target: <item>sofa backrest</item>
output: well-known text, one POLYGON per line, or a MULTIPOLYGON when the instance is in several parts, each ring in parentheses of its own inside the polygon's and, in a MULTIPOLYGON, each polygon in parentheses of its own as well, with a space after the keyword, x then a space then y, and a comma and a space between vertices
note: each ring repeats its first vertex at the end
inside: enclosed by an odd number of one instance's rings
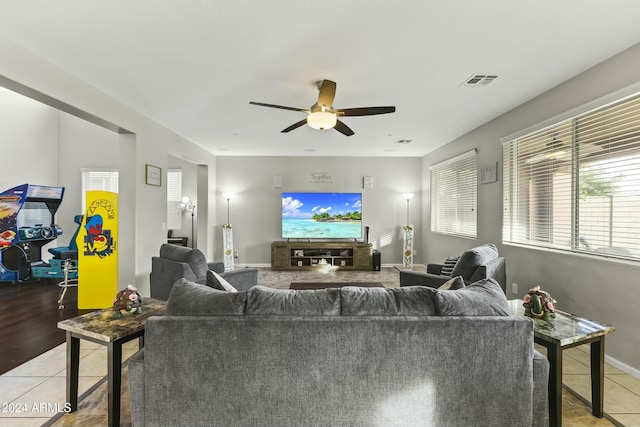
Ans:
POLYGON ((461 276, 465 281, 469 281, 479 267, 498 257, 498 251, 495 245, 491 244, 485 244, 467 250, 462 253, 454 267, 451 273, 451 277, 461 276))
POLYGON ((395 288, 373 288, 349 287, 312 290, 299 290, 277 289, 259 285, 252 287, 247 291, 231 293, 180 279, 173 284, 165 312, 168 316, 217 315, 270 315, 293 316, 436 316, 440 315, 473 316, 508 316, 510 312, 506 297, 499 284, 494 279, 485 279, 458 290, 442 290, 424 286, 418 286, 395 288))
POLYGON ((195 276, 198 280, 205 279, 208 268, 205 255, 198 249, 190 248, 177 245, 167 244, 162 244, 160 248, 160 258, 178 262, 182 262, 188 264, 195 276))
POLYGON ((246 316, 170 316, 149 318, 146 325, 144 357, 144 419, 146 425, 179 426, 298 426, 311 425, 358 426, 420 425, 430 426, 457 425, 532 426, 533 329, 531 319, 518 317, 343 316, 246 316))

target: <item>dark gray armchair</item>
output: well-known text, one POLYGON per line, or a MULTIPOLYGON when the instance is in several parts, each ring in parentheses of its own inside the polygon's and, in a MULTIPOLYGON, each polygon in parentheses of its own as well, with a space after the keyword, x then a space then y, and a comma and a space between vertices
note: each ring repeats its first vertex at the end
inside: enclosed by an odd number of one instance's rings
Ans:
POLYGON ((163 244, 160 249, 160 255, 152 258, 152 269, 150 275, 150 291, 151 297, 161 300, 168 300, 173 284, 179 279, 183 278, 196 283, 212 285, 207 282, 207 272, 212 269, 239 291, 246 290, 257 284, 258 272, 256 268, 244 268, 225 272, 224 263, 220 262, 207 262, 205 256, 200 250, 171 244, 163 244))
POLYGON ((495 279, 500 285, 505 292, 506 290, 506 269, 505 258, 499 256, 496 246, 492 244, 486 244, 469 249, 462 253, 455 264, 450 274, 442 274, 442 269, 445 264, 427 264, 427 273, 405 270, 400 271, 400 286, 413 286, 417 285, 426 286, 437 288, 443 284, 452 277, 461 276, 467 285, 482 279, 491 278, 495 279))

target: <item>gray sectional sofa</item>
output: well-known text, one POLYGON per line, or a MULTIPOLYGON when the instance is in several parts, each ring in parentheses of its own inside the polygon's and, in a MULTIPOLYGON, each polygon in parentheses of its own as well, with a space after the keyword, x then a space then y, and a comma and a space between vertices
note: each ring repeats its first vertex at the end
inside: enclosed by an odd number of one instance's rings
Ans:
POLYGON ((129 378, 133 426, 449 426, 544 426, 547 422, 547 395, 548 361, 533 349, 533 321, 526 317, 510 317, 504 292, 494 280, 484 280, 457 290, 440 290, 419 286, 389 289, 348 287, 318 290, 285 290, 256 286, 240 293, 224 292, 181 279, 173 287, 164 317, 151 317, 146 324, 145 348, 130 358, 129 378))

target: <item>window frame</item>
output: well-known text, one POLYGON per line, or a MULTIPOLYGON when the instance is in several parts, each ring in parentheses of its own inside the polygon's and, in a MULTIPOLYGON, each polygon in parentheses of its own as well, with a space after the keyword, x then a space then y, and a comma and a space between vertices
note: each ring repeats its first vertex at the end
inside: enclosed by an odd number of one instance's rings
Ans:
MULTIPOLYGON (((621 260, 636 262, 640 261, 640 239, 617 248, 609 237, 609 247, 585 244, 585 234, 623 233, 624 227, 632 227, 632 221, 618 220, 618 224, 614 224, 611 215, 607 224, 596 226, 595 213, 590 217, 584 212, 591 212, 598 196, 585 197, 583 184, 591 171, 600 169, 600 183, 605 186, 610 177, 630 162, 640 165, 640 148, 640 140, 638 136, 637 116, 640 111, 640 83, 615 92, 511 135, 502 138, 503 152, 503 207, 502 240, 505 244, 556 252, 593 256, 600 259, 621 260), (537 195, 532 192, 531 180, 537 177, 532 171, 528 176, 528 183, 518 182, 527 176, 519 171, 523 168, 523 155, 517 153, 517 142, 565 125, 570 126, 570 160, 564 160, 568 164, 565 173, 572 182, 564 186, 555 183, 555 175, 547 189, 553 193, 550 197, 559 197, 555 194, 564 188, 569 194, 563 195, 568 201, 570 197, 571 213, 562 215, 554 211, 545 217, 546 223, 532 217, 531 206, 521 207, 514 198, 518 191, 524 192, 530 203, 537 195), (527 234, 540 223, 552 229, 565 227, 569 234, 564 236, 564 243, 552 236, 547 243, 527 234), (633 135, 623 150, 614 149, 616 137, 626 131, 633 135), (596 142, 605 147, 602 154, 587 153, 583 148, 590 142, 596 142), (631 104, 630 111, 636 114, 631 120, 621 119, 624 115, 621 107, 626 103, 631 104), (600 132, 612 135, 595 140, 594 135, 600 132), (589 131, 582 130, 587 127, 586 123, 593 128, 589 131), (596 117, 601 114, 605 119, 596 117)), ((634 211, 636 201, 630 202, 619 201, 617 206, 634 211)), ((625 176, 625 186, 634 181, 637 174, 632 173, 625 176)), ((613 206, 611 197, 615 197, 612 192, 608 203, 613 206)), ((631 193, 631 199, 640 197, 631 193)), ((606 203, 601 195, 603 208, 606 203)))

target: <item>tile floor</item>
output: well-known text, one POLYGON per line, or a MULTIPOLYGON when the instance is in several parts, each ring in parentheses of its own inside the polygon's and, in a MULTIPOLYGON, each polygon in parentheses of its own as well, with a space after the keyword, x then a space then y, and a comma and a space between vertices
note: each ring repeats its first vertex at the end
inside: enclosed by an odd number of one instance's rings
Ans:
MULTIPOLYGON (((64 410, 66 370, 66 348, 63 344, 0 376, 0 427, 42 426, 60 410, 64 410)), ((604 419, 597 419, 590 416, 588 420, 568 417, 565 411, 565 426, 603 426, 620 425, 628 427, 640 427, 640 381, 606 364, 605 371, 605 411, 614 422, 604 419)), ((589 346, 581 346, 564 351, 564 384, 590 401, 589 346)), ((106 347, 81 340, 81 354, 79 391, 80 395, 98 382, 106 375, 106 347)), ((124 345, 123 357, 128 358, 137 351, 137 339, 124 345)), ((538 350, 544 354, 545 348, 537 346, 538 350)))
MULTIPOLYGON (((61 345, 0 376, 0 427, 26 427, 41 426, 60 411, 63 411, 66 398, 66 343, 61 345)), ((81 340, 79 383, 79 396, 104 378, 107 374, 107 350, 105 346, 81 340)), ((138 341, 134 340, 123 345, 123 359, 127 359, 137 351, 138 341)))

